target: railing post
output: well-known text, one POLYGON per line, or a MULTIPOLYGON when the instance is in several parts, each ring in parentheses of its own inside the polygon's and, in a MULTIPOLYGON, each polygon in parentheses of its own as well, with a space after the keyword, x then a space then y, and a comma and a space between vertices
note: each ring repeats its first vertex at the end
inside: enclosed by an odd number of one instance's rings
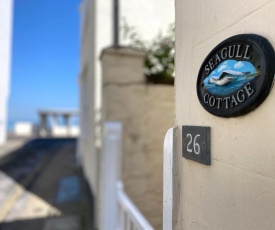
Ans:
POLYGON ((101 228, 99 229, 106 230, 114 230, 118 228, 119 216, 119 212, 117 190, 117 183, 121 178, 121 171, 122 133, 122 124, 118 122, 105 122, 104 126, 103 153, 102 163, 103 171, 102 169, 103 177, 102 199, 101 228))
POLYGON ((164 142, 163 171, 163 229, 172 229, 172 215, 173 199, 173 188, 172 172, 173 160, 173 144, 174 128, 170 128, 167 132, 165 136, 164 142))

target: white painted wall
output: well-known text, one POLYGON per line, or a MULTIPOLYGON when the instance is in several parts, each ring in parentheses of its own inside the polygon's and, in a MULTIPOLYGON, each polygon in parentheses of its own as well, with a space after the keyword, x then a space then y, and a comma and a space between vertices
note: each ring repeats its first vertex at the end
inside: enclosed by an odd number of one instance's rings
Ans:
POLYGON ((174 161, 174 188, 173 229, 197 230, 198 229, 225 230, 240 229, 244 230, 275 229, 275 166, 275 144, 274 139, 275 121, 274 117, 275 111, 275 91, 274 87, 266 100, 254 111, 244 116, 229 119, 216 117, 205 111, 198 101, 196 93, 196 84, 198 71, 204 59, 215 46, 228 37, 242 33, 255 33, 266 37, 275 48, 274 12, 275 8, 275 1, 270 0, 252 1, 227 0, 223 1, 215 0, 176 0, 176 123, 179 127, 177 135, 177 154, 174 161), (211 142, 212 166, 207 166, 185 159, 181 157, 181 125, 211 126, 211 142))
MULTIPOLYGON (((165 33, 169 25, 175 21, 174 5, 174 1, 168 0, 138 0, 140 1, 132 0, 121 0, 121 18, 124 18, 130 26, 136 27, 137 31, 144 39, 149 40, 154 38, 160 32, 165 33)), ((124 43, 123 39, 121 43, 124 43)))
POLYGON ((30 122, 16 122, 15 124, 14 133, 15 135, 22 136, 31 136, 33 133, 33 124, 30 122))
POLYGON ((6 139, 7 125, 7 101, 9 94, 10 69, 11 53, 11 49, 12 27, 12 18, 13 14, 12 10, 13 6, 13 0, 1 0, 0 3, 0 144, 4 143, 6 139))

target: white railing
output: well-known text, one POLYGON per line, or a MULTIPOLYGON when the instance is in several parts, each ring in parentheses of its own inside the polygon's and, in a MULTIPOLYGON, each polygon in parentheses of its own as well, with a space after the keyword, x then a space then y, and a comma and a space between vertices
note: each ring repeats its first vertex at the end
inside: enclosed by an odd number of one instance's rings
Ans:
POLYGON ((122 182, 118 182, 117 186, 118 192, 119 213, 119 222, 120 230, 153 230, 153 228, 150 224, 140 212, 127 195, 124 191, 122 182))
POLYGON ((122 142, 122 127, 121 123, 117 122, 106 122, 104 125, 103 152, 102 167, 103 180, 102 185, 102 195, 101 228, 99 229, 106 230, 153 230, 153 228, 127 195, 124 191, 123 186, 121 179, 121 164, 122 142))

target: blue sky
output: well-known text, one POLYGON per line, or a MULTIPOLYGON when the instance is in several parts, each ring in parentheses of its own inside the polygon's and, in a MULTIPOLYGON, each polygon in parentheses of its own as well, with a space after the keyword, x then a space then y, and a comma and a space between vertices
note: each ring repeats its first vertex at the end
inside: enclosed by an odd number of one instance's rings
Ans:
POLYGON ((9 122, 24 120, 29 121, 37 121, 37 110, 41 108, 78 108, 78 83, 77 79, 79 71, 80 41, 80 23, 79 6, 80 0, 14 0, 14 8, 12 54, 11 81, 10 87, 9 110, 9 122))

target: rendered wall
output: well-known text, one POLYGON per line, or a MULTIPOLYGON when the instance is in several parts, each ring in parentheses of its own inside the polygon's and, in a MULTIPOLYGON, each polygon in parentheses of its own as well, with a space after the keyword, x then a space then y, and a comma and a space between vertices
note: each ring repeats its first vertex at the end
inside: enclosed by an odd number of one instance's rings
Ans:
POLYGON ((198 101, 196 93, 196 83, 198 71, 204 59, 215 46, 228 37, 242 33, 255 33, 266 37, 275 48, 274 12, 275 8, 275 1, 268 0, 258 1, 248 1, 228 0, 224 1, 196 0, 192 1, 182 0, 176 0, 176 125, 178 125, 177 134, 177 152, 175 156, 173 180, 174 186, 173 229, 208 229, 212 230, 253 229, 275 229, 275 220, 274 216, 275 210, 275 144, 274 139, 275 121, 274 117, 275 111, 275 88, 260 107, 247 115, 236 118, 218 118, 205 111, 198 101), (211 126, 211 143, 212 165, 207 166, 185 159, 181 157, 181 125, 211 126))
MULTIPOLYGON (((95 141, 96 137, 95 129, 96 125, 95 94, 95 65, 95 15, 95 1, 85 0, 80 8, 82 16, 81 57, 81 62, 79 79, 80 99, 80 128, 81 130, 78 142, 78 153, 77 157, 82 164, 85 175, 95 201, 94 204, 94 209, 98 210, 100 192, 99 191, 99 164, 99 155, 97 150, 95 141)), ((94 212, 94 218, 94 225, 97 226, 98 212, 94 212)))
POLYGON ((7 102, 9 94, 10 71, 11 55, 11 46, 12 32, 13 0, 1 0, 0 3, 0 61, 0 117, 0 144, 2 144, 6 141, 7 123, 7 102))
POLYGON ((163 166, 163 141, 166 131, 173 126, 174 120, 174 87, 162 85, 145 85, 145 80, 143 63, 144 57, 143 53, 127 48, 113 49, 111 48, 104 50, 102 57, 103 81, 103 111, 105 121, 120 121, 123 125, 123 138, 122 177, 126 192, 138 208, 153 226, 157 229, 162 229, 162 220, 163 174, 162 170, 163 166))
MULTIPOLYGON (((100 154, 100 142, 101 108, 102 80, 100 60, 100 55, 103 48, 112 45, 113 23, 112 0, 82 0, 80 7, 82 21, 81 32, 81 61, 79 78, 80 98, 80 119, 81 131, 78 148, 78 157, 84 166, 84 171, 91 189, 94 193, 96 202, 100 201, 100 193, 99 189, 100 181, 100 167, 101 163, 100 154)), ((158 34, 159 31, 166 31, 168 25, 174 21, 174 2, 169 0, 155 0, 151 1, 143 0, 138 1, 132 0, 124 0, 120 2, 120 19, 125 18, 129 25, 137 28, 138 32, 146 39, 150 39, 158 34), (147 23, 143 22, 145 18, 147 23)), ((100 210, 99 206, 96 210, 100 210)), ((95 212, 96 215, 100 212, 95 212)))
MULTIPOLYGON (((79 152, 95 162, 94 156, 89 156, 95 154, 95 144, 92 140, 96 139, 95 127, 97 122, 101 120, 101 106, 102 84, 100 57, 102 49, 112 45, 113 37, 113 0, 107 0, 101 1, 93 0, 82 0, 80 7, 80 12, 82 21, 81 32, 81 61, 79 81, 80 95, 80 102, 81 112, 80 116, 82 131, 80 139, 79 152)), ((174 22, 174 2, 169 0, 155 0, 151 1, 143 0, 138 1, 132 0, 124 0, 120 2, 120 21, 125 18, 130 26, 134 26, 139 34, 145 39, 151 39, 161 31, 165 32, 169 24, 174 22), (144 18, 146 18, 147 23, 144 23, 144 18)), ((96 177, 95 172, 92 176, 92 169, 88 168, 90 177, 96 177)), ((121 43, 126 43, 122 38, 121 43)))

